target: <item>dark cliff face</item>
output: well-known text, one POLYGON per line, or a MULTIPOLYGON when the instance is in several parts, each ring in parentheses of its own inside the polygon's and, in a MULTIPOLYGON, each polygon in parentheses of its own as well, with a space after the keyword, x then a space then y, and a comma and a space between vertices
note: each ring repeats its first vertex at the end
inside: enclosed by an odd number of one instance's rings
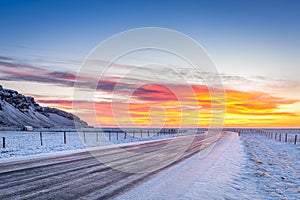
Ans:
POLYGON ((55 108, 43 107, 36 103, 34 98, 20 94, 16 91, 8 89, 4 89, 0 84, 0 126, 24 126, 29 125, 35 127, 75 127, 75 124, 80 127, 87 127, 88 124, 75 115, 55 108))

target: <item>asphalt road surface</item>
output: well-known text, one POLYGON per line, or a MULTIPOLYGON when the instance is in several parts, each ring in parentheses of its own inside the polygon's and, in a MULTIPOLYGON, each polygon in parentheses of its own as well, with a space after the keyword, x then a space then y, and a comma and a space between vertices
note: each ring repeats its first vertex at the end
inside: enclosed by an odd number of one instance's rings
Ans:
POLYGON ((4 162, 0 162, 0 199, 108 199, 119 195, 148 179, 154 176, 162 170, 166 169, 204 149, 219 138, 203 135, 198 135, 194 136, 185 136, 137 144, 122 145, 117 147, 94 149, 91 151, 82 151, 63 155, 34 157, 4 162))

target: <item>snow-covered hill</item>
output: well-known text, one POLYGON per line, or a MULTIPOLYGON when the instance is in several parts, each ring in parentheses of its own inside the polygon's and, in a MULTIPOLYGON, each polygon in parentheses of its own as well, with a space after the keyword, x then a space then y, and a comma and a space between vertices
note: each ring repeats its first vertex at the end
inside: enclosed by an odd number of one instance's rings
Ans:
POLYGON ((24 126, 41 127, 74 127, 74 120, 77 125, 84 127, 88 127, 88 124, 80 119, 80 118, 72 114, 55 108, 43 107, 36 103, 33 97, 25 96, 13 90, 5 89, 0 85, 0 127, 20 127, 24 126))

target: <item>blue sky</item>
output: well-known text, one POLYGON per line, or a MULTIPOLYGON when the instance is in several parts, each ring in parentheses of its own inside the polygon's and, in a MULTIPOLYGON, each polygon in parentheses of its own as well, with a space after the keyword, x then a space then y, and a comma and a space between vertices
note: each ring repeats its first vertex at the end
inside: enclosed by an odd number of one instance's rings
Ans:
POLYGON ((220 54, 232 54, 239 53, 242 48, 254 55, 257 51, 267 56, 278 49, 277 53, 283 52, 292 53, 299 50, 300 20, 300 1, 268 1, 264 0, 260 1, 127 1, 98 1, 90 0, 84 1, 56 0, 50 1, 37 0, 33 1, 27 0, 20 1, 12 0, 0 0, 0 9, 1 39, 0 37, 1 53, 19 56, 31 56, 35 54, 39 56, 68 57, 75 58, 82 57, 101 41, 112 35, 125 30, 138 27, 151 26, 170 28, 184 33, 195 39, 208 50, 212 57, 216 57, 220 54))
MULTIPOLYGON (((300 55, 300 1, 293 0, 221 1, 161 1, 157 0, 147 1, 132 1, 60 0, 0 0, 0 56, 4 57, 0 64, 0 73, 1 83, 6 87, 19 90, 21 92, 46 99, 54 95, 61 99, 69 99, 72 95, 72 88, 68 87, 69 82, 79 68, 82 61, 89 52, 97 45, 110 36, 129 29, 143 27, 160 27, 173 29, 183 33, 193 38, 205 48, 215 63, 219 72, 223 75, 225 86, 233 89, 266 92, 276 96, 300 99, 300 55), (36 73, 39 77, 31 77, 17 73, 16 71, 10 72, 8 66, 12 61, 18 70, 29 73, 36 73), (68 80, 56 80, 65 76, 68 80), (61 87, 57 82, 65 85, 61 87), (47 75, 47 79, 42 78, 47 75)), ((290 110, 300 111, 300 103, 291 105, 290 110)))

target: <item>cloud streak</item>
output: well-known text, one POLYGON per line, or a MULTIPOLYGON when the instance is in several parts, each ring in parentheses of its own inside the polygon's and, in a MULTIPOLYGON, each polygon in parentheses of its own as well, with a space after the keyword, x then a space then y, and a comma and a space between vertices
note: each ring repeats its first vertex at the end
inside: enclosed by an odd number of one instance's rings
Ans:
MULTIPOLYGON (((207 86, 195 85, 192 86, 197 97, 194 99, 186 93, 188 87, 178 85, 175 93, 166 87, 159 85, 144 85, 139 88, 133 93, 130 102, 117 101, 111 98, 111 102, 76 102, 84 111, 86 106, 91 103, 95 105, 98 122, 103 126, 115 126, 120 123, 123 126, 134 126, 138 125, 143 126, 149 125, 157 127, 164 125, 168 126, 178 126, 181 124, 187 127, 193 127, 198 125, 205 126, 209 125, 212 115, 212 100, 207 86), (176 95, 180 95, 184 96, 183 101, 179 101, 176 95), (200 123, 195 117, 200 119, 200 123)), ((226 106, 226 115, 225 126, 272 126, 293 126, 293 122, 299 120, 300 116, 291 110, 282 109, 282 107, 292 105, 299 102, 299 100, 272 96, 266 93, 258 92, 247 92, 227 89, 226 106)), ((44 104, 55 105, 64 107, 68 106, 71 110, 71 101, 40 101, 44 104)), ((113 81, 111 85, 117 85, 113 81)), ((88 122, 90 116, 86 116, 88 122)), ((124 91, 118 93, 122 95, 124 91)), ((105 91, 114 92, 106 89, 105 91)))
MULTIPOLYGON (((74 103, 81 105, 79 110, 72 110, 72 100, 65 100, 55 99, 49 97, 37 101, 42 104, 56 107, 79 114, 85 120, 90 121, 93 116, 85 107, 95 104, 97 119, 100 124, 104 126, 114 126, 118 123, 124 126, 144 125, 160 126, 165 123, 168 126, 178 126, 182 124, 185 126, 190 127, 199 125, 204 126, 208 126, 212 117, 212 105, 218 102, 218 99, 212 98, 209 87, 200 82, 194 81, 201 77, 192 73, 192 71, 180 71, 181 75, 185 75, 191 78, 193 81, 188 83, 178 81, 176 73, 171 71, 168 78, 159 79, 159 75, 155 75, 154 79, 159 81, 151 81, 151 70, 143 68, 140 76, 132 76, 124 77, 117 75, 105 75, 99 83, 88 76, 76 77, 75 73, 66 71, 52 71, 43 69, 30 64, 24 64, 12 58, 2 56, 0 59, 0 80, 16 82, 23 81, 52 84, 72 88, 76 80, 82 83, 80 87, 84 88, 96 93, 101 98, 95 98, 95 102, 85 101, 78 101, 74 103), (143 81, 145 77, 150 79, 143 81)), ((227 75, 223 75, 222 77, 226 87, 226 117, 225 126, 297 126, 300 119, 299 114, 294 111, 292 107, 299 102, 299 99, 285 98, 272 95, 266 92, 252 91, 247 91, 230 88, 231 82, 242 86, 251 82, 252 80, 239 76, 227 75)), ((129 70, 134 66, 116 65, 118 70, 129 70)), ((216 75, 212 74, 203 74, 208 78, 213 80, 216 75)), ((94 61, 92 62, 106 64, 102 61, 94 61)), ((262 80, 261 76, 256 79, 262 80)))

